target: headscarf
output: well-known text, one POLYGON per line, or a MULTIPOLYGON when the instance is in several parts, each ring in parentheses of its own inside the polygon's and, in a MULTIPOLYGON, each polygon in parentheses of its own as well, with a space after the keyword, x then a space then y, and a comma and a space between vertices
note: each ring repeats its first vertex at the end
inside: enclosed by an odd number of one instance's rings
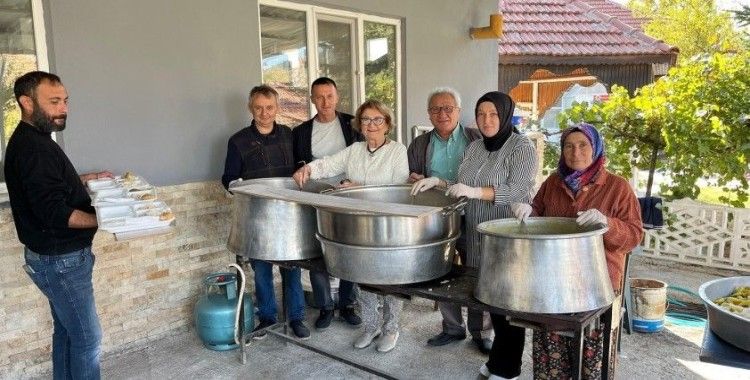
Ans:
POLYGON ((598 130, 592 125, 585 123, 580 123, 576 125, 568 128, 562 132, 561 139, 561 146, 564 150, 565 139, 573 132, 580 132, 584 134, 591 144, 593 151, 593 161, 591 165, 582 171, 577 171, 570 168, 566 165, 564 157, 562 153, 558 164, 558 172, 570 190, 576 195, 581 187, 593 182, 600 170, 604 165, 606 158, 604 147, 604 142, 598 130))
POLYGON ((493 91, 485 94, 477 101, 475 108, 475 118, 477 115, 479 105, 484 102, 490 102, 494 104, 500 119, 500 125, 499 130, 494 136, 488 137, 482 134, 484 144, 486 149, 491 152, 499 150, 504 144, 513 132, 520 133, 513 127, 512 122, 513 113, 515 108, 515 103, 507 94, 497 91, 493 91))

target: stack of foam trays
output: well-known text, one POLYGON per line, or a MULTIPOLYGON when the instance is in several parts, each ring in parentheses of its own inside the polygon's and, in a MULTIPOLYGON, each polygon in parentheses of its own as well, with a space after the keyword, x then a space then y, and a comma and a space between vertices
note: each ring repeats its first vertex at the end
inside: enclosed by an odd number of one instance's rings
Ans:
POLYGON ((95 208, 98 222, 100 229, 116 235, 143 232, 147 236, 149 231, 156 231, 173 225, 175 218, 170 208, 163 202, 158 200, 155 188, 142 178, 130 172, 126 172, 121 177, 96 179, 87 181, 87 186, 91 194, 92 204, 95 208))

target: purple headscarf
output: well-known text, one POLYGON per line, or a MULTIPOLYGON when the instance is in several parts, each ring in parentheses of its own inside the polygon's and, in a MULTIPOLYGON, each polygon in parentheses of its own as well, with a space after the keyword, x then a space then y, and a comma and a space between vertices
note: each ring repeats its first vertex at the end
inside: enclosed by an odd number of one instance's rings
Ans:
POLYGON ((558 172, 568 187, 575 195, 580 188, 594 181, 601 168, 603 167, 606 159, 604 148, 604 142, 598 130, 592 125, 585 123, 580 123, 564 130, 561 136, 561 148, 564 149, 565 139, 573 132, 580 132, 584 134, 591 144, 593 151, 593 161, 591 165, 582 171, 577 171, 568 167, 565 162, 564 156, 562 153, 558 164, 558 172))

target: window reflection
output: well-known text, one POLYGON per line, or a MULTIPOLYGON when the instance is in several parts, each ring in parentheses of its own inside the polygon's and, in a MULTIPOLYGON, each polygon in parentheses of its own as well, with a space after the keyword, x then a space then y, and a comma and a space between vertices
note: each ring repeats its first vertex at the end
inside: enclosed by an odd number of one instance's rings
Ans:
POLYGON ((1 0, 0 5, 0 79, 2 86, 0 93, 0 100, 3 125, 0 148, 3 156, 7 142, 20 120, 20 112, 13 93, 13 85, 16 79, 27 72, 37 70, 37 62, 32 15, 31 0, 1 0))
MULTIPOLYGON (((392 25, 365 21, 364 26, 365 48, 365 91, 366 97, 382 101, 393 110, 394 115, 398 115, 396 80, 397 76, 396 59, 396 26, 392 25)), ((391 138, 395 138, 396 129, 393 129, 391 138)))
POLYGON ((277 122, 293 127, 309 118, 308 95, 308 71, 306 33, 306 12, 260 5, 260 15, 263 82, 274 87, 279 92, 280 107, 277 122))

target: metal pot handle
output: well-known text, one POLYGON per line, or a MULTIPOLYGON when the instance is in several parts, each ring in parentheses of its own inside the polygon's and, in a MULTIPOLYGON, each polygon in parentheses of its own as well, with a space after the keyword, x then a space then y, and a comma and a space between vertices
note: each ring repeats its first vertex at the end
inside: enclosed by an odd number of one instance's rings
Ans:
POLYGON ((462 211, 467 204, 468 202, 468 198, 464 196, 462 196, 458 198, 457 202, 451 205, 444 207, 441 212, 441 215, 445 217, 455 212, 459 212, 462 211))

